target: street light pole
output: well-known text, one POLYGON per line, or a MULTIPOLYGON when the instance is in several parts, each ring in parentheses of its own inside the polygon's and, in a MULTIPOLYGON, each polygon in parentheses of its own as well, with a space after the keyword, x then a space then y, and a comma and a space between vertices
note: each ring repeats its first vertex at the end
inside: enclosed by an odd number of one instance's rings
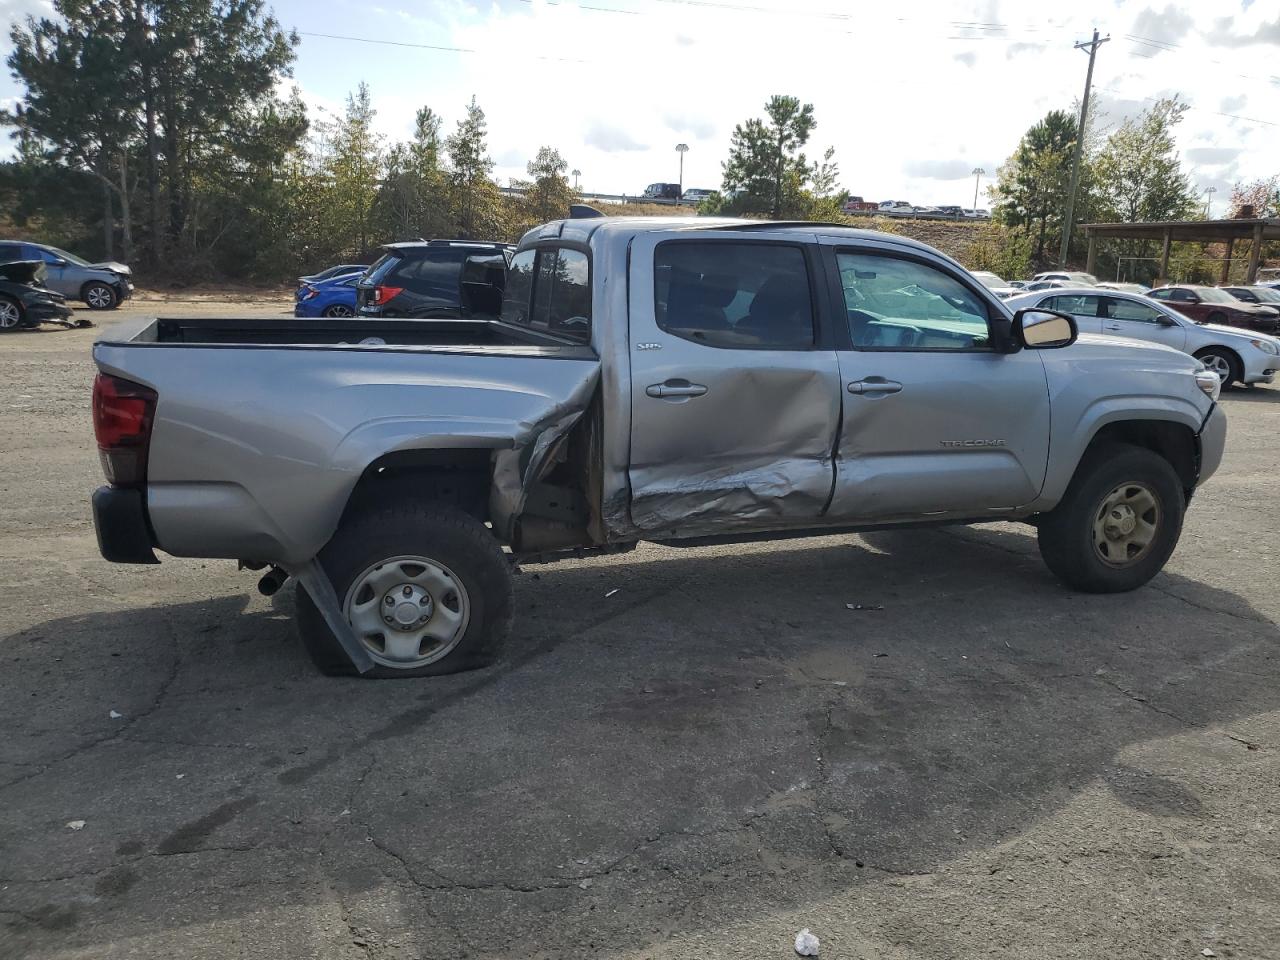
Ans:
POLYGON ((683 197, 683 159, 684 155, 689 149, 688 145, 684 143, 678 143, 675 148, 679 155, 680 164, 679 169, 679 189, 680 197, 683 197))
POLYGON ((975 178, 975 184, 973 205, 973 209, 976 213, 980 177, 986 174, 985 168, 976 167, 971 171, 975 178))
POLYGON ((1206 211, 1205 215, 1206 219, 1211 219, 1211 212, 1212 196, 1218 189, 1214 186, 1210 186, 1206 188, 1206 211))
POLYGON ((575 168, 570 172, 574 178, 574 187, 575 193, 578 189, 579 185, 579 178, 581 174, 580 170, 575 168))
POLYGON ((1067 198, 1062 233, 1062 240, 1058 265, 1060 269, 1065 268, 1073 220, 1075 199, 1079 181, 1079 171, 1085 134, 1092 79, 1097 50, 1104 43, 1109 41, 1109 35, 1100 39, 1098 30, 1094 29, 1091 41, 1074 44, 1076 49, 1087 49, 1090 54, 1074 152, 1069 192, 1067 198))

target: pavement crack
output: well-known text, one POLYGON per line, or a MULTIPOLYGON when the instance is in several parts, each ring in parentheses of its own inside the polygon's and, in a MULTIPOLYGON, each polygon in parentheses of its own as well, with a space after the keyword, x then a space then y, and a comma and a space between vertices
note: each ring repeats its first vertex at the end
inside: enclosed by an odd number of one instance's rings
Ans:
POLYGON ((1208 613, 1225 616, 1246 622, 1274 626, 1274 621, 1261 616, 1250 616, 1199 602, 1152 581, 1147 584, 1149 588, 1161 594, 1177 600, 1187 605, 1208 613))
MULTIPOLYGON (((1174 720, 1189 729, 1210 729, 1207 725, 1198 723, 1153 703, 1145 696, 1136 693, 1119 683, 1106 677, 1098 677, 1102 682, 1116 690, 1132 701, 1139 704, 1156 713, 1174 720)), ((1249 750, 1256 750, 1261 747, 1258 742, 1237 736, 1224 730, 1223 735, 1227 738, 1243 745, 1249 750)))

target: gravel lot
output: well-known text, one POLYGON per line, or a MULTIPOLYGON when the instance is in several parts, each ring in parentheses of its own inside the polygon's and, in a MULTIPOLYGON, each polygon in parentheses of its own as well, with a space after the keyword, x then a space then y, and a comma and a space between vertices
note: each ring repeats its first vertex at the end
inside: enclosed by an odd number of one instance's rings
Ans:
MULTIPOLYGON (((1280 389, 1236 390, 1225 399, 1232 431, 1222 471, 1198 496, 1171 567, 1148 588, 1117 598, 1070 595, 1048 577, 1026 528, 1004 525, 686 550, 646 547, 610 560, 531 567, 518 580, 519 617, 507 659, 489 670, 434 681, 380 682, 327 680, 313 671, 290 627, 291 589, 267 601, 232 563, 170 560, 155 568, 106 565, 97 555, 87 497, 101 481, 88 417, 92 330, 44 330, 0 339, 7 374, 0 431, 0 730, 0 957, 110 958, 788 957, 801 926, 822 938, 822 958, 1115 958, 1280 957, 1280 674, 1276 561, 1280 528, 1280 389)), ((282 313, 285 303, 228 303, 130 303, 116 319, 143 312, 282 313)))

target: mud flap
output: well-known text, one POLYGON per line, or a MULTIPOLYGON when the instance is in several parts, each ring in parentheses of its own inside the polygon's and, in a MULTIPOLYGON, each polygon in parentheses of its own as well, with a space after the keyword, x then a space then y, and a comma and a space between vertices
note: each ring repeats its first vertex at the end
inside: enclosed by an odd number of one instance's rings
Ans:
POLYGON ((305 564, 290 570, 290 575, 305 589, 328 626, 358 672, 364 674, 374 667, 375 663, 355 636, 344 616, 329 577, 315 558, 305 564))

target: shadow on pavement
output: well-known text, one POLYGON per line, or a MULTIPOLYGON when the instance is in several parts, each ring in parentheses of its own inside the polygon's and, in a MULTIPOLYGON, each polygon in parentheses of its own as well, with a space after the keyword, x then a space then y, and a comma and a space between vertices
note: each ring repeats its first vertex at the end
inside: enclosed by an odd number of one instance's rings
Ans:
POLYGON ((226 924, 275 930, 280 957, 379 944, 387 956, 578 955, 590 945, 618 952, 656 942, 675 926, 725 924, 763 910, 800 905, 874 876, 916 873, 1011 836, 1062 807, 1082 786, 1103 781, 1123 803, 1156 816, 1200 817, 1200 797, 1174 776, 1117 763, 1126 745, 1196 727, 1221 726, 1277 707, 1276 627, 1235 595, 1168 573, 1130 596, 1070 595, 1044 571, 1031 538, 1000 527, 876 534, 727 550, 650 550, 593 565, 534 567, 518 578, 518 620, 507 658, 488 670, 425 682, 337 681, 315 675, 293 636, 287 595, 270 611, 243 613, 243 597, 53 620, 2 641, 11 661, 0 682, 0 720, 8 734, 0 761, 0 955, 80 948, 99 956, 171 954, 200 937, 208 956, 237 955, 226 924))

